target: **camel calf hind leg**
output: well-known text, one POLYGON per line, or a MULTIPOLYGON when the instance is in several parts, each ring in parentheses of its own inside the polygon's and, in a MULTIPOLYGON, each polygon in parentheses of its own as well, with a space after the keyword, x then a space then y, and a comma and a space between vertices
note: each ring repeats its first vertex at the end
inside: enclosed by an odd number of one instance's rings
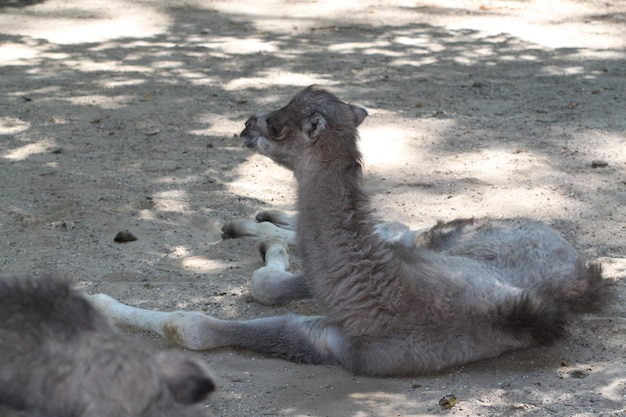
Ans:
POLYGON ((278 210, 266 210, 258 213, 254 218, 259 222, 269 222, 281 228, 295 231, 297 227, 297 216, 291 216, 282 211, 278 210))
MULTIPOLYGON (((231 222, 222 227, 222 239, 241 238, 252 238, 258 242, 262 243, 268 240, 277 238, 285 241, 288 245, 292 246, 296 245, 296 236, 297 218, 294 216, 290 216, 279 210, 267 210, 259 213, 255 216, 256 221, 248 220, 244 219, 231 222)), ((425 238, 426 233, 410 229, 409 227, 399 222, 383 222, 376 225, 375 232, 382 240, 389 244, 398 244, 410 248, 426 245, 425 238)))
POLYGON ((280 227, 268 221, 256 222, 256 221, 244 219, 231 222, 222 227, 222 238, 225 239, 246 237, 255 239, 258 243, 273 238, 278 238, 284 240, 290 245, 296 245, 296 233, 295 231, 280 227))

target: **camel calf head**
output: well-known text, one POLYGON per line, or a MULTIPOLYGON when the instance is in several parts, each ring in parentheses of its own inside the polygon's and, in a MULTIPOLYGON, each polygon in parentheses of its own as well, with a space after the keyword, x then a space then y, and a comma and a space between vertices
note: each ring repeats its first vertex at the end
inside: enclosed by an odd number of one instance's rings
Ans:
POLYGON ((329 92, 311 86, 299 92, 284 108, 250 117, 246 123, 245 128, 240 135, 247 147, 270 158, 279 164, 293 171, 297 171, 298 167, 306 165, 305 161, 316 155, 322 157, 347 150, 357 152, 355 140, 357 136, 356 129, 368 114, 365 108, 343 102, 329 92))

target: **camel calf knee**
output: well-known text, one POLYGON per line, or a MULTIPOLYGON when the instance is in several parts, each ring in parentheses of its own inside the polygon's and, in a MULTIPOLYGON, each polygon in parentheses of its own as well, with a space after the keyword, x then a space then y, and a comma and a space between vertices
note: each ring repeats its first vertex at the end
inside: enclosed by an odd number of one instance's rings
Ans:
POLYGON ((288 272, 289 262, 288 249, 287 242, 281 239, 267 239, 259 247, 265 262, 265 266, 256 270, 253 274, 250 284, 250 292, 254 299, 263 304, 268 305, 275 305, 284 303, 293 300, 305 298, 310 298, 310 292, 303 276, 288 272))
POLYGON ((223 233, 221 237, 225 239, 245 237, 253 238, 261 243, 269 239, 282 239, 290 245, 296 245, 296 235, 295 231, 286 229, 278 226, 268 221, 257 222, 249 220, 238 220, 225 225, 222 229, 223 233))

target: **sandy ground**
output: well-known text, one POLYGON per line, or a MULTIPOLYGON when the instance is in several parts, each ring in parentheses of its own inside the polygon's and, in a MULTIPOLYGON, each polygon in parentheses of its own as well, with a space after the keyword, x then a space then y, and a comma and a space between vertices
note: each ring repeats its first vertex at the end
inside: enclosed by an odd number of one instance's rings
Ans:
MULTIPOLYGON (((306 301, 270 309, 249 299, 246 280, 261 263, 253 242, 219 239, 222 224, 270 208, 290 210, 294 202, 294 182, 289 173, 243 148, 236 136, 249 114, 284 104, 301 87, 316 83, 369 108, 372 114, 361 128, 368 186, 379 216, 418 228, 458 216, 531 216, 553 225, 582 252, 602 263, 618 297, 603 313, 577 319, 562 342, 415 378, 385 379, 354 377, 341 369, 299 365, 231 349, 194 353, 213 368, 220 381, 221 391, 206 403, 207 412, 219 416, 343 416, 360 417, 448 415, 463 416, 626 416, 626 1, 469 1, 255 1, 59 0, 37 1, 0 0, 0 271, 7 273, 52 271, 69 277, 88 292, 104 292, 133 305, 163 310, 194 309, 225 318, 250 318, 293 311, 312 314, 316 306, 306 301), (119 245, 112 239, 121 230, 130 230, 139 240, 119 245), (447 393, 461 400, 448 411, 437 403, 447 393)), ((125 329, 127 335, 160 350, 172 347, 155 335, 125 329)))

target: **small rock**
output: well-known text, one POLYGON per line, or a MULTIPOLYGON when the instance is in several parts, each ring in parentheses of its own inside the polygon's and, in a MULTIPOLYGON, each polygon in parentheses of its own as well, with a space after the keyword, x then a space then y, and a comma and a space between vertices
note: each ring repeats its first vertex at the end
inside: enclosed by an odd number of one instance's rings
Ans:
POLYGON ((123 243, 127 242, 136 241, 137 237, 127 230, 126 231, 122 231, 118 232, 114 238, 114 241, 118 243, 123 243))
POLYGON ((580 379, 585 378, 588 374, 587 372, 580 370, 574 370, 570 372, 569 373, 569 374, 571 377, 580 379))
POLYGON ((61 226, 67 230, 67 231, 71 231, 75 227, 75 223, 73 221, 69 221, 67 220, 62 222, 61 226))
POLYGON ((147 209, 151 209, 155 207, 155 203, 152 197, 146 197, 145 199, 138 202, 137 205, 138 208, 143 210, 147 209))
POLYGON ((455 395, 451 394, 447 394, 440 399, 438 403, 443 409, 449 409, 455 406, 459 401, 457 397, 455 395))
POLYGON ((609 165, 608 162, 601 160, 593 160, 591 163, 591 167, 594 168, 601 168, 606 167, 609 165))

